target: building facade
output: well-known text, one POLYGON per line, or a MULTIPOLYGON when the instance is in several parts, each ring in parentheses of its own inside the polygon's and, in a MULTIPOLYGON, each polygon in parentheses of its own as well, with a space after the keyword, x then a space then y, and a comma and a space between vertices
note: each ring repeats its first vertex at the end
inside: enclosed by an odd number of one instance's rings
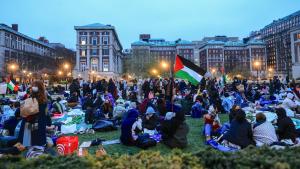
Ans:
POLYGON ((31 71, 32 72, 36 73, 43 69, 52 70, 56 70, 55 59, 55 50, 48 44, 35 39, 30 37, 23 34, 18 31, 18 25, 13 23, 12 27, 8 26, 4 24, 0 24, 0 77, 7 77, 8 74, 14 74, 15 77, 25 76, 25 72, 31 72, 26 76, 32 75, 31 71), (10 67, 10 65, 14 65, 14 67, 10 67))
POLYGON ((151 38, 151 34, 141 34, 139 41, 134 42, 131 44, 132 54, 132 65, 128 72, 133 72, 139 76, 142 72, 148 71, 153 65, 151 64, 158 64, 163 61, 170 64, 174 61, 177 54, 182 56, 194 62, 195 43, 188 41, 179 39, 175 41, 167 41, 164 39, 157 39, 151 38))
POLYGON ((199 49, 199 55, 200 67, 209 71, 213 73, 220 74, 225 73, 240 74, 244 74, 253 75, 259 73, 260 77, 265 77, 267 67, 266 62, 266 50, 265 45, 262 41, 258 40, 241 41, 237 39, 233 39, 228 39, 219 40, 219 41, 210 39, 203 45, 199 49), (259 63, 259 65, 254 65, 255 62, 259 63))
POLYGON ((299 78, 300 76, 300 25, 299 27, 295 29, 290 32, 291 43, 291 47, 292 63, 292 74, 294 78, 299 78))
POLYGON ((297 53, 295 51, 295 44, 291 45, 294 43, 298 44, 297 39, 295 41, 294 35, 296 30, 294 29, 299 29, 300 25, 300 11, 296 12, 283 18, 274 21, 260 30, 261 38, 266 44, 267 55, 267 59, 268 67, 274 69, 277 75, 286 76, 296 78, 300 77, 299 74, 299 62, 296 57, 297 53))
POLYGON ((77 37, 76 46, 76 65, 73 72, 73 78, 82 78, 85 80, 93 80, 105 78, 118 78, 122 71, 122 46, 119 40, 115 27, 110 25, 106 25, 97 23, 81 26, 75 26, 76 33, 77 37))

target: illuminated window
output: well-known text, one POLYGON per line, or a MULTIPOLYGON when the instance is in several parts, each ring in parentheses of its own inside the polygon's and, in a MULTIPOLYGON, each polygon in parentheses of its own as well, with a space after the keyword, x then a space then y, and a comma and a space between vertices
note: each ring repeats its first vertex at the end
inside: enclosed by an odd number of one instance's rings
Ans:
POLYGON ((86 37, 80 37, 80 44, 82 45, 86 45, 86 37))
POLYGON ((80 55, 84 57, 86 56, 86 50, 80 50, 80 55))
POLYGON ((91 61, 91 67, 92 71, 98 71, 98 59, 96 58, 92 58, 91 61))
POLYGON ((80 71, 82 72, 86 70, 86 62, 80 62, 80 71))
POLYGON ((103 64, 103 71, 105 72, 109 71, 109 58, 103 58, 102 62, 103 64))

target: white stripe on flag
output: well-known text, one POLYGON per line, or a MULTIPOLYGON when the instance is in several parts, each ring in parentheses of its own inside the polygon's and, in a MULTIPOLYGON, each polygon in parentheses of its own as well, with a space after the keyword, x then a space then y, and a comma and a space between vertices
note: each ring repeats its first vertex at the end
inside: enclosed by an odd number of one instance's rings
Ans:
POLYGON ((180 70, 187 72, 189 74, 195 79, 199 82, 202 80, 203 76, 202 76, 193 70, 185 66, 184 67, 184 68, 180 70))

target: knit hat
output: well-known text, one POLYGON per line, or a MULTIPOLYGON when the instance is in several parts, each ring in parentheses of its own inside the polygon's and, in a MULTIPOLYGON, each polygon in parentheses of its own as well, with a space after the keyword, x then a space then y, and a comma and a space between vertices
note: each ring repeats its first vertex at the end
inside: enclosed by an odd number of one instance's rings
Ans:
POLYGON ((151 114, 155 114, 155 111, 150 105, 147 109, 145 114, 147 115, 151 114))
POLYGON ((287 98, 292 99, 293 99, 294 95, 292 93, 288 93, 287 96, 287 98))

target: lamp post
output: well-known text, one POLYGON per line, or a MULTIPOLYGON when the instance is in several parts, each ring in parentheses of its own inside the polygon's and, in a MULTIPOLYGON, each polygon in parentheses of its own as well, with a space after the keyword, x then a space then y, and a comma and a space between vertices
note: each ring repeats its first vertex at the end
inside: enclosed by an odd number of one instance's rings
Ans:
MULTIPOLYGON (((68 72, 68 71, 70 67, 71 66, 67 63, 66 62, 63 66, 66 72, 68 72)), ((66 83, 65 81, 66 85, 66 91, 67 89, 68 81, 68 77, 70 73, 67 73, 66 76, 66 83)))
POLYGON ((273 70, 273 68, 269 68, 268 70, 269 72, 270 78, 272 78, 273 70))
POLYGON ((256 66, 257 76, 257 85, 258 83, 258 79, 259 81, 258 76, 258 74, 260 63, 259 61, 255 61, 254 64, 255 68, 256 66))
POLYGON ((61 80, 61 76, 63 75, 62 71, 58 71, 58 78, 60 82, 61 80))
POLYGON ((15 64, 10 64, 8 67, 9 71, 10 69, 11 75, 11 79, 13 79, 13 75, 18 68, 19 67, 15 64))
POLYGON ((95 71, 93 71, 91 72, 92 76, 92 81, 94 81, 94 77, 95 71))
POLYGON ((22 73, 23 80, 22 78, 23 84, 26 80, 26 75, 27 71, 25 70, 22 71, 23 75, 22 73))
MULTIPOLYGON (((161 63, 161 67, 167 71, 168 71, 169 67, 169 64, 167 62, 163 61, 161 63)), ((171 77, 171 69, 169 70, 170 72, 169 71, 170 75, 171 77)))
POLYGON ((211 69, 213 77, 215 76, 216 70, 217 69, 213 68, 211 69))
POLYGON ((155 75, 159 72, 155 69, 152 69, 151 71, 153 75, 155 75))

